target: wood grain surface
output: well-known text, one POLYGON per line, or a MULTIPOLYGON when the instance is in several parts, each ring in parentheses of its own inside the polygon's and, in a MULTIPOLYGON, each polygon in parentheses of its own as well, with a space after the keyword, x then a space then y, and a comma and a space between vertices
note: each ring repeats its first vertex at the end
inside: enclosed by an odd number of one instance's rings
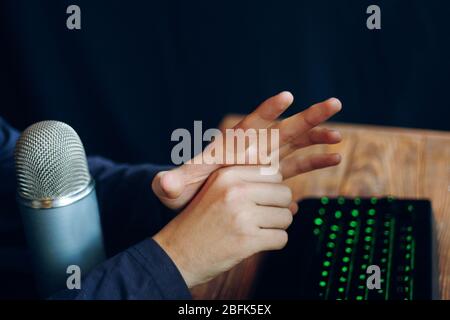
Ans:
MULTIPOLYGON (((392 195, 397 197, 420 198, 431 198, 436 224, 438 245, 441 299, 450 299, 450 132, 442 132, 422 130, 358 125, 335 124, 326 125, 340 130, 343 135, 343 140, 340 144, 331 146, 315 146, 299 151, 304 154, 327 152, 339 152, 342 156, 342 162, 339 166, 316 171, 292 178, 286 182, 292 187, 296 199, 312 196, 376 196, 392 195)), ((244 299, 248 297, 261 259, 261 253, 246 260, 228 272, 205 284, 192 289, 193 297, 197 299, 244 299)), ((221 128, 231 128, 241 117, 232 115, 224 119, 221 128)))

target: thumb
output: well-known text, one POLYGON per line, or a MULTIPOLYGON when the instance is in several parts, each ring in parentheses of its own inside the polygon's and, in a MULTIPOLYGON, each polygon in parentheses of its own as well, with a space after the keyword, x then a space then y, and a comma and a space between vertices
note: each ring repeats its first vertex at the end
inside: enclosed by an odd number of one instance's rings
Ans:
POLYGON ((157 196, 161 198, 172 199, 172 200, 178 198, 182 193, 184 189, 184 180, 182 174, 179 170, 175 169, 170 171, 163 171, 158 173, 152 183, 153 190, 157 196))

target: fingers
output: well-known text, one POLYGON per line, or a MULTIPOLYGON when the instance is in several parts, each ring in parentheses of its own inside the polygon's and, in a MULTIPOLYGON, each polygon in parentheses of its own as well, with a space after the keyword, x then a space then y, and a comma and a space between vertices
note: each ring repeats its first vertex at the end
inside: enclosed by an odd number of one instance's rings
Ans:
POLYGON ((280 158, 283 158, 295 151, 299 149, 318 144, 336 144, 342 141, 342 137, 339 131, 326 128, 320 128, 316 127, 307 132, 296 137, 290 142, 280 148, 280 158))
POLYGON ((302 112, 296 114, 280 122, 273 127, 279 129, 280 142, 280 146, 293 142, 298 137, 320 124, 324 122, 341 110, 341 103, 337 98, 332 98, 314 105, 302 112))
POLYGON ((278 170, 275 174, 262 174, 261 170, 262 166, 255 166, 246 165, 242 166, 234 166, 221 169, 220 174, 225 175, 229 175, 237 178, 236 181, 242 180, 248 182, 273 183, 281 183, 283 179, 281 174, 278 170))
POLYGON ((285 247, 288 241, 288 235, 285 230, 275 229, 260 229, 259 233, 260 241, 260 251, 275 250, 279 250, 285 247))
POLYGON ((284 91, 266 100, 251 113, 235 126, 234 129, 240 128, 245 130, 251 128, 255 129, 264 128, 268 127, 274 121, 292 104, 293 100, 293 96, 290 92, 284 91))
POLYGON ((257 225, 262 228, 277 229, 287 229, 292 222, 293 218, 292 212, 288 208, 268 207, 257 206, 254 210, 254 215, 257 225))
POLYGON ((288 208, 292 201, 292 193, 290 188, 285 185, 281 184, 254 183, 246 183, 245 188, 245 192, 249 199, 255 203, 259 205, 266 206, 273 206, 277 207, 288 208))
POLYGON ((184 185, 183 181, 178 172, 172 171, 163 171, 158 173, 152 182, 152 186, 153 190, 157 196, 169 199, 174 199, 178 197, 182 192, 184 185))
POLYGON ((311 171, 327 167, 334 166, 340 163, 342 157, 338 154, 334 153, 332 154, 322 154, 312 155, 304 157, 303 156, 293 155, 284 159, 283 160, 280 165, 280 170, 284 180, 294 176, 311 171))

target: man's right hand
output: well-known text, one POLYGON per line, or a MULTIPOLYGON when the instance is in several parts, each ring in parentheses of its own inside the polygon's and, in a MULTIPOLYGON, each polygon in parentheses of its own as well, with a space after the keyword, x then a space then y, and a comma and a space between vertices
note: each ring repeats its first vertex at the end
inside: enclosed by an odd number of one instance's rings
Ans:
POLYGON ((282 173, 271 175, 261 175, 261 166, 232 166, 220 169, 211 174, 204 186, 184 210, 152 238, 160 245, 176 264, 186 283, 190 287, 203 283, 228 270, 244 259, 260 251, 281 249, 286 245, 288 238, 285 230, 292 223, 292 216, 298 208, 290 207, 292 200, 292 194, 290 189, 282 183, 282 173))

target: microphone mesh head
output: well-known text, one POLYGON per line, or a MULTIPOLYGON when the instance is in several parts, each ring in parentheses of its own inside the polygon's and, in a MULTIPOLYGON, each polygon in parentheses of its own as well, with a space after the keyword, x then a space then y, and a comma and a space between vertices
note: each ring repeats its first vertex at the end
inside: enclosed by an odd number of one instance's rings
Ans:
POLYGON ((43 121, 34 124, 27 128, 22 134, 17 142, 15 151, 16 171, 18 183, 18 191, 20 196, 29 200, 41 200, 58 199, 76 194, 86 188, 90 182, 91 178, 88 169, 87 161, 83 145, 77 133, 68 125, 64 123, 56 121, 43 121))

